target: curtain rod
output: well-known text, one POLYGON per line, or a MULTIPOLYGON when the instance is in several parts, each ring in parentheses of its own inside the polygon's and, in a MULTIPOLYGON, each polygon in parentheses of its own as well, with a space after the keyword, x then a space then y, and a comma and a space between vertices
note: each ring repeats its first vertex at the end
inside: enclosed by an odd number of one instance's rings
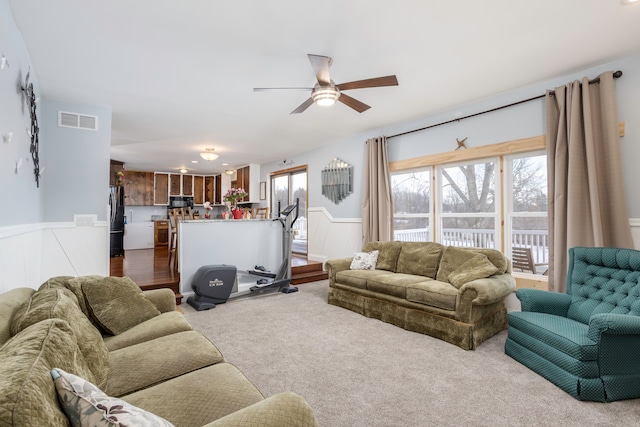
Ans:
MULTIPOLYGON (((389 136, 386 137, 386 139, 390 139, 396 137, 412 133, 425 130, 442 125, 448 124, 454 122, 458 122, 465 119, 488 113, 507 108, 539 99, 544 98, 546 94, 541 95, 530 98, 487 110, 462 117, 431 125, 417 129, 412 130, 389 136)), ((613 77, 616 79, 622 76, 623 72, 619 70, 613 73, 613 77)), ((589 84, 600 83, 600 78, 598 77, 594 79, 589 81, 589 84)), ((555 91, 550 91, 550 94, 553 95, 555 91)))

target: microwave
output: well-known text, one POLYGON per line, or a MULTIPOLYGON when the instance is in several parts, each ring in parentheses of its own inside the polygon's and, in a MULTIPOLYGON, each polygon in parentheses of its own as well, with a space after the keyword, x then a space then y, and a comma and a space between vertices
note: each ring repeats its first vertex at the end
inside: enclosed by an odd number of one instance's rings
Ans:
POLYGON ((189 207, 193 208, 194 204, 194 200, 193 197, 179 196, 171 196, 169 202, 169 208, 180 208, 189 207))

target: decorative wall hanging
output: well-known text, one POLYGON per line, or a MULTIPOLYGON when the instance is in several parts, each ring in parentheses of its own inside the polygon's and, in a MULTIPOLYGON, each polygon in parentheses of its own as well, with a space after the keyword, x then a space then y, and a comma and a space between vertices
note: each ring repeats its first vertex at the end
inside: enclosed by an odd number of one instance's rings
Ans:
POLYGON ((336 204, 337 204, 353 192, 353 166, 337 158, 335 158, 321 171, 322 194, 336 204))
POLYGON ((465 141, 469 138, 467 137, 463 138, 465 139, 460 140, 457 138, 456 137, 457 145, 457 146, 455 150, 453 151, 455 151, 461 148, 467 148, 465 144, 465 141))
POLYGON ((34 92, 33 83, 29 82, 30 69, 26 74, 24 86, 21 88, 25 96, 29 108, 30 118, 30 129, 27 129, 27 132, 30 137, 31 141, 30 151, 33 162, 34 172, 37 187, 39 187, 39 182, 41 175, 39 160, 39 130, 36 110, 37 100, 34 92))

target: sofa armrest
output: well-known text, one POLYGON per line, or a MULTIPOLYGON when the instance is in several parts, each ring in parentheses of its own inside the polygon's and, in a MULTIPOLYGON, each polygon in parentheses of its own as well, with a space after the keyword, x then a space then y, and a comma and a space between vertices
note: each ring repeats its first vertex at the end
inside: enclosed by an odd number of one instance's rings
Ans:
POLYGON ((291 392, 281 393, 237 411, 210 423, 202 427, 237 427, 244 426, 249 427, 257 425, 267 427, 314 427, 318 425, 312 410, 306 401, 300 396, 291 392))
POLYGON ((571 295, 529 288, 523 288, 516 291, 516 296, 521 302, 521 311, 532 312, 538 312, 556 315, 566 317, 571 300, 571 295))
POLYGON ((351 257, 347 258, 334 259, 325 261, 325 268, 329 276, 330 284, 335 284, 335 277, 338 272, 350 269, 350 266, 353 259, 354 258, 351 257))
POLYGON ((143 291, 144 296, 155 305, 158 310, 162 313, 176 310, 176 299, 174 292, 170 289, 164 288, 162 289, 158 289, 143 291))
POLYGON ((481 305, 486 305, 503 300, 505 298, 514 291, 516 286, 514 277, 510 274, 503 274, 487 278, 477 279, 466 283, 460 288, 459 292, 461 296, 467 292, 475 292, 476 296, 472 299, 472 304, 481 305))
POLYGON ((610 313, 600 313, 591 316, 589 323, 588 337, 596 343, 600 343, 603 334, 618 335, 636 335, 635 339, 640 346, 640 316, 610 313))

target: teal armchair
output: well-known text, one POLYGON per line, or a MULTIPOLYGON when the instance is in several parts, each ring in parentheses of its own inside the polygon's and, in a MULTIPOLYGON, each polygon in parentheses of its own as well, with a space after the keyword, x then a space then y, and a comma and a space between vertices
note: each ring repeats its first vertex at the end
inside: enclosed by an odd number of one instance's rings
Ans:
POLYGON ((519 289, 515 294, 521 302, 522 311, 508 313, 508 336, 505 343, 505 353, 550 381, 579 400, 598 401, 605 402, 640 397, 640 251, 615 248, 591 248, 577 247, 569 250, 569 263, 566 294, 530 289, 519 289))

